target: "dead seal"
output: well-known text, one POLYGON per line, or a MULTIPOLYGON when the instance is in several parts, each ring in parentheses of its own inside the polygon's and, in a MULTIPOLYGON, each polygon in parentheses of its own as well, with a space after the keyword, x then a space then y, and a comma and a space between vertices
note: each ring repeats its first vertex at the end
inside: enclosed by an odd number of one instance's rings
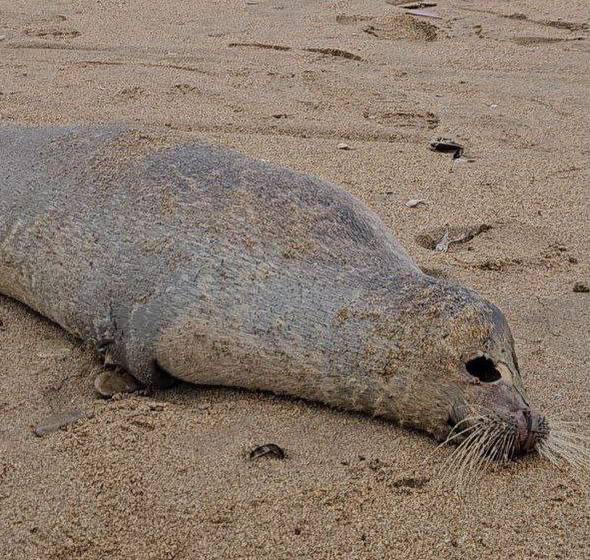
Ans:
POLYGON ((0 292, 21 301, 80 338, 93 343, 108 363, 119 365, 145 386, 162 387, 174 378, 196 384, 238 387, 291 395, 389 419, 426 432, 441 441, 457 440, 464 461, 482 457, 507 459, 536 449, 550 457, 571 455, 579 440, 553 428, 531 408, 522 382, 510 329, 502 312, 471 289, 423 274, 377 216, 351 195, 329 183, 209 145, 180 141, 116 126, 91 128, 26 128, 11 126, 0 128, 0 292))

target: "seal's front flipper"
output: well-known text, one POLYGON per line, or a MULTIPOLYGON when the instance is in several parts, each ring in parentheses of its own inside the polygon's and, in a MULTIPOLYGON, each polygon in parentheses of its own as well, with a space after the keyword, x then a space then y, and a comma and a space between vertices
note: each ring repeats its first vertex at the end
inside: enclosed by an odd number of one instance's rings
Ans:
POLYGON ((118 393, 132 393, 146 388, 150 389, 166 389, 176 384, 177 380, 172 377, 155 363, 148 369, 148 373, 142 371, 143 375, 136 377, 121 368, 103 370, 95 379, 94 386, 99 395, 105 398, 109 398, 118 393))
POLYGON ((142 384, 134 377, 124 370, 114 369, 116 370, 104 370, 95 378, 94 385, 95 389, 102 397, 109 398, 118 393, 131 393, 139 390, 143 388, 142 384))
POLYGON ((117 343, 113 337, 104 336, 99 339, 96 347, 99 354, 103 358, 104 366, 108 368, 95 379, 95 387, 100 394, 106 397, 112 396, 112 387, 117 388, 115 392, 132 392, 142 389, 166 389, 174 385, 178 381, 169 374, 152 358, 151 345, 142 339, 141 344, 125 344, 117 343))

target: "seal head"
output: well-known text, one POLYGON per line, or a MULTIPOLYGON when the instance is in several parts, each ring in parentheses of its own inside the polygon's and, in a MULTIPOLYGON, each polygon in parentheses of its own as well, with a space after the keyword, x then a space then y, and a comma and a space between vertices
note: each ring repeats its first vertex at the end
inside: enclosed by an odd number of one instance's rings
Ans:
POLYGON ((535 450, 537 445, 549 432, 548 424, 544 417, 531 408, 523 385, 510 328, 502 311, 475 292, 443 280, 433 280, 409 300, 409 308, 400 316, 411 323, 408 328, 420 343, 414 361, 414 370, 423 372, 424 385, 404 401, 411 407, 412 400, 420 406, 420 410, 408 415, 406 410, 402 416, 411 418, 419 414, 423 418, 432 418, 433 423, 425 427, 439 440, 451 440, 471 446, 477 444, 482 454, 494 459, 506 459, 535 450), (421 303, 427 299, 434 305, 426 309, 421 303))

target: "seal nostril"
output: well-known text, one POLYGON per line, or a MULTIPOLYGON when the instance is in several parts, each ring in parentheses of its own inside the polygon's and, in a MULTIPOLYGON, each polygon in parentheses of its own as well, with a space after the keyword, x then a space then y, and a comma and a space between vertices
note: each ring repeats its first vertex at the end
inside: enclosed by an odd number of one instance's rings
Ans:
POLYGON ((500 373, 496 368, 493 361, 485 356, 479 356, 466 362, 465 366, 469 374, 475 377, 484 383, 491 383, 500 380, 502 377, 500 373))

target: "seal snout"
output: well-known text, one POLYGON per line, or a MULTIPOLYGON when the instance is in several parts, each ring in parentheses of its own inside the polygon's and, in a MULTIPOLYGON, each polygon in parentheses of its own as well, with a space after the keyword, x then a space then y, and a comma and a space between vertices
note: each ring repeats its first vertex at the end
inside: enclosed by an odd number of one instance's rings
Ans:
POLYGON ((523 454, 529 453, 534 450, 538 441, 546 432, 546 423, 544 417, 528 409, 523 409, 516 412, 514 416, 517 432, 517 451, 523 454))

